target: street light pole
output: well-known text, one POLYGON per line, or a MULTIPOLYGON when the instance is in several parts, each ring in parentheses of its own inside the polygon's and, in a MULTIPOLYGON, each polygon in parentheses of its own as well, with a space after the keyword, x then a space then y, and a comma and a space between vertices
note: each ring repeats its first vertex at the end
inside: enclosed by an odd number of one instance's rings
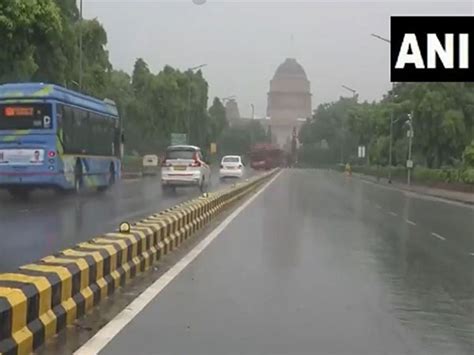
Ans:
POLYGON ((346 90, 351 92, 353 94, 353 98, 356 98, 357 92, 356 90, 349 87, 345 85, 342 85, 341 84, 342 88, 346 89, 346 90))
MULTIPOLYGON (((191 80, 192 78, 190 76, 188 83, 188 93, 187 114, 187 137, 188 143, 190 143, 191 125, 191 117, 190 119, 191 113, 191 80)), ((196 70, 200 69, 206 66, 207 66, 207 64, 204 64, 197 66, 186 69, 189 71, 192 73, 196 70)))
POLYGON ((391 111, 390 124, 390 129, 389 148, 389 170, 388 183, 392 184, 392 170, 393 162, 392 164, 393 158, 393 125, 400 119, 394 120, 394 110, 391 111))
POLYGON ((409 118, 407 122, 409 126, 409 142, 408 151, 407 172, 407 183, 410 187, 411 183, 411 171, 413 167, 412 156, 412 143, 414 135, 413 126, 413 112, 408 115, 409 118))
POLYGON ((391 181, 392 175, 392 157, 393 131, 393 123, 394 125, 393 118, 393 111, 392 109, 390 120, 390 129, 389 148, 389 170, 388 183, 392 183, 392 179, 391 181))
POLYGON ((188 86, 188 93, 187 112, 187 139, 189 145, 190 143, 190 119, 191 101, 191 85, 189 81, 188 86))
MULTIPOLYGON (((393 124, 395 123, 393 119, 394 117, 394 111, 395 109, 393 108, 391 113, 390 124, 390 131, 389 152, 389 171, 388 182, 392 184, 392 158, 393 150, 392 152, 393 138, 393 124)), ((390 44, 391 42, 390 40, 386 38, 376 34, 372 33, 371 36, 378 39, 390 44)), ((393 82, 392 84, 392 93, 393 95, 394 88, 395 86, 393 82)))
POLYGON ((372 33, 371 36, 386 42, 389 43, 390 43, 392 42, 388 39, 376 34, 372 33))
POLYGON ((392 170, 393 162, 392 164, 393 158, 393 125, 399 121, 399 118, 395 120, 394 119, 394 112, 392 109, 390 120, 390 129, 389 148, 389 170, 388 183, 392 183, 392 170))
POLYGON ((82 32, 83 18, 83 0, 80 0, 80 9, 79 14, 80 12, 79 20, 80 18, 79 25, 79 89, 81 92, 82 88, 83 66, 82 60, 83 54, 83 48, 82 50, 83 44, 82 32))
MULTIPOLYGON (((344 164, 344 147, 345 135, 345 131, 344 122, 341 122, 342 127, 341 128, 342 132, 341 146, 341 155, 340 160, 341 158, 341 164, 344 164)), ((352 93, 353 97, 353 99, 356 99, 357 97, 357 92, 356 90, 345 85, 341 85, 341 87, 348 91, 352 93)))

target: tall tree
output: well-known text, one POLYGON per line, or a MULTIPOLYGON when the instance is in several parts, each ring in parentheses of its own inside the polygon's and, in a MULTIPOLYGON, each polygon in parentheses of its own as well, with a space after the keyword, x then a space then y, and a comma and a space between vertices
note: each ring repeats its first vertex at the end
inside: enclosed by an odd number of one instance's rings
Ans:
POLYGON ((209 109, 209 130, 210 140, 215 141, 220 136, 222 132, 228 125, 226 115, 226 111, 224 106, 219 98, 215 97, 212 105, 209 109))
POLYGON ((20 1, 14 0, 2 0, 0 4, 0 42, 2 47, 0 51, 0 82, 31 80, 34 74, 39 70, 41 65, 51 68, 58 64, 59 69, 52 79, 59 82, 63 80, 65 61, 60 49, 55 47, 63 38, 63 28, 60 10, 53 0, 20 1))
POLYGON ((266 142, 267 137, 266 135, 266 131, 258 120, 250 120, 248 122, 227 128, 223 131, 218 144, 219 150, 219 154, 222 155, 232 154, 245 155, 250 151, 252 145, 266 142))
POLYGON ((106 50, 107 38, 107 33, 101 24, 95 19, 91 20, 85 20, 78 24, 78 26, 82 26, 83 46, 83 90, 88 93, 95 96, 103 97, 106 91, 110 72, 112 67, 109 61, 108 51, 106 50))
POLYGON ((135 62, 133 70, 132 79, 132 85, 135 91, 135 93, 139 94, 143 93, 151 78, 151 73, 146 62, 142 58, 138 58, 135 62))

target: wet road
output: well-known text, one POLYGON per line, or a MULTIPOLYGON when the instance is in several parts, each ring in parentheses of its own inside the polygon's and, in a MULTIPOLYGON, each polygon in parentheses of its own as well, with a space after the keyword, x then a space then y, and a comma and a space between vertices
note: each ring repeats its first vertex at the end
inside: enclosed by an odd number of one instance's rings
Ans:
MULTIPOLYGON (((97 235, 115 230, 123 220, 134 220, 162 210, 199 195, 197 188, 185 188, 177 189, 176 193, 162 194, 159 176, 133 180, 123 180, 111 190, 103 194, 90 191, 78 196, 58 196, 52 193, 41 192, 33 194, 30 200, 26 202, 12 200, 6 192, 0 192, 0 272, 12 271, 19 266, 34 261, 82 241, 88 240, 97 235)), ((217 189, 221 183, 214 172, 210 189, 217 189)), ((254 174, 249 171, 247 175, 254 174)))
POLYGON ((313 354, 336 355, 474 354, 474 269, 474 208, 423 198, 322 171, 287 170, 233 220, 215 240, 103 349, 102 354, 313 354))

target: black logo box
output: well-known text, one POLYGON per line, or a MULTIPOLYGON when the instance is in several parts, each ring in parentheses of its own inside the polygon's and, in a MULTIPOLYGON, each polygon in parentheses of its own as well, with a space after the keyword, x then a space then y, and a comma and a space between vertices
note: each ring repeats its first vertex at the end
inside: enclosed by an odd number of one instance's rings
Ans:
POLYGON ((474 82, 474 17, 469 16, 391 16, 391 82, 474 82), (436 33, 441 43, 444 44, 444 35, 448 33, 454 33, 454 69, 446 69, 438 57, 435 70, 426 68, 427 58, 427 33, 436 33), (419 48, 425 64, 425 69, 417 69, 414 64, 407 64, 404 68, 396 69, 395 67, 404 37, 408 33, 412 33, 416 34, 419 48), (469 65, 468 69, 458 69, 459 45, 458 34, 466 32, 469 36, 469 65))

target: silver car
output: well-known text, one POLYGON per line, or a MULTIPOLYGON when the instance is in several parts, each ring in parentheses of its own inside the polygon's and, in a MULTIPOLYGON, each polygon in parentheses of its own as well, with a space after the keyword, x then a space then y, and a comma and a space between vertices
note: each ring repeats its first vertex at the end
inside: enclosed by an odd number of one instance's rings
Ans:
POLYGON ((162 171, 161 175, 162 186, 164 190, 169 189, 174 189, 179 186, 197 186, 201 191, 205 191, 210 182, 211 171, 209 166, 203 159, 200 148, 196 146, 186 145, 176 145, 168 147, 162 164, 162 171))

